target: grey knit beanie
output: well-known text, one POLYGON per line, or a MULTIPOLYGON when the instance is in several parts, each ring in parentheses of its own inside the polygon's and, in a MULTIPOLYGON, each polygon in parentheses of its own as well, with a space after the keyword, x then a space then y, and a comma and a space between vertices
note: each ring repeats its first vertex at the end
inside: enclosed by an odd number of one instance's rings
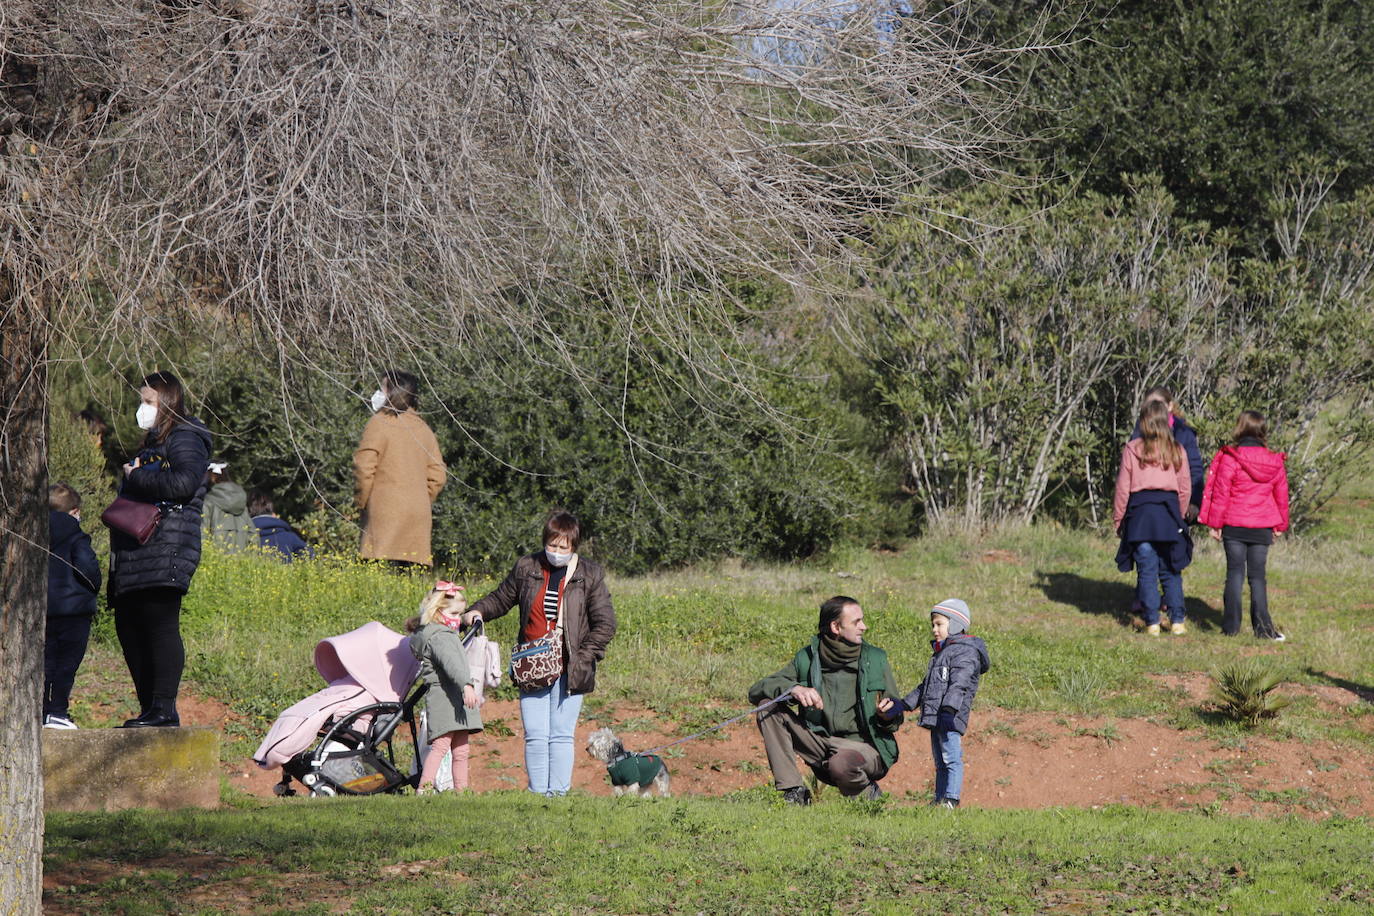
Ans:
POLYGON ((971 613, 966 603, 958 598, 951 598, 941 602, 932 609, 931 615, 940 614, 948 619, 948 634, 952 636, 956 634, 966 632, 971 624, 971 613))

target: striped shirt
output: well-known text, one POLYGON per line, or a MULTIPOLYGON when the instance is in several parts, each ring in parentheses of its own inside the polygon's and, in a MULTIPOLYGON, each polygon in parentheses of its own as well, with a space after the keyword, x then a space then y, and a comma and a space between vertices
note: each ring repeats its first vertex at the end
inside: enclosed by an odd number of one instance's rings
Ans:
POLYGON ((521 640, 528 641, 542 638, 552 633, 557 623, 560 607, 559 592, 566 579, 566 567, 555 568, 544 565, 541 570, 546 578, 542 595, 536 596, 529 610, 529 618, 521 633, 521 640))
POLYGON ((566 567, 555 567, 550 569, 547 587, 543 597, 543 610, 545 619, 550 632, 556 627, 559 611, 561 587, 566 573, 566 567))

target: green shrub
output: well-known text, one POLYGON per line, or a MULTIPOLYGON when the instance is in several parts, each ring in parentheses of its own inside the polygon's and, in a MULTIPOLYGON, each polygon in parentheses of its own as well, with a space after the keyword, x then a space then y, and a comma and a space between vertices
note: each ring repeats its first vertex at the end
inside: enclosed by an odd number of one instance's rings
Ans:
MULTIPOLYGON (((679 353, 646 349, 626 354, 625 329, 573 322, 561 344, 579 350, 579 372, 570 374, 516 358, 525 344, 506 332, 490 332, 457 353, 415 354, 410 368, 445 365, 447 372, 430 371, 421 389, 421 412, 438 437, 451 477, 434 505, 433 545, 440 562, 457 568, 504 571, 518 554, 537 548, 542 516, 552 506, 564 506, 583 520, 587 553, 624 572, 670 567, 724 555, 778 559, 808 556, 849 540, 872 540, 879 515, 877 475, 863 443, 867 431, 832 389, 828 374, 800 363, 805 354, 760 338, 713 344, 736 375, 718 378, 679 353)), ((252 359, 221 357, 198 386, 205 394, 202 413, 216 435, 216 449, 243 485, 273 491, 280 514, 296 523, 313 543, 338 552, 357 549, 351 457, 368 414, 365 403, 333 377, 298 370, 288 380, 284 402, 278 378, 252 359)), ((376 381, 361 372, 346 382, 369 394, 376 381)))
POLYGON ((113 498, 115 482, 106 469, 106 459, 95 437, 88 431, 85 423, 74 414, 64 409, 54 408, 49 416, 48 470, 50 484, 63 482, 71 486, 80 494, 82 501, 82 527, 91 535, 93 547, 104 568, 108 563, 109 532, 99 521, 100 514, 113 498))
POLYGON ((1280 709, 1290 704, 1287 699, 1270 696, 1271 692, 1284 681, 1282 675, 1252 660, 1247 660, 1226 665, 1213 674, 1213 694, 1221 712, 1244 727, 1254 728, 1263 720, 1276 718, 1280 709))

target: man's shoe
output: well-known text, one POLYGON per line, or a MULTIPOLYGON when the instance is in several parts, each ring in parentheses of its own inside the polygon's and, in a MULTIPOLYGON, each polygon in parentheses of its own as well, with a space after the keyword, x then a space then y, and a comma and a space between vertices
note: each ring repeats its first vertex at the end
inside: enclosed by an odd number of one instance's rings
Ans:
POLYGON ((783 791, 782 795, 785 803, 801 806, 808 806, 811 802, 811 793, 809 789, 804 786, 798 786, 783 791))
POLYGON ((1186 634, 1187 630, 1186 626, 1184 622, 1177 622, 1172 624, 1170 630, 1171 634, 1177 636, 1186 634))
POLYGON ((874 801, 883 798, 884 794, 880 788, 878 783, 872 782, 860 793, 860 797, 866 800, 874 801))
POLYGON ((960 804, 959 799, 955 798, 941 798, 933 801, 930 806, 933 807, 951 809, 957 809, 960 804))
POLYGON ((1161 625, 1156 623, 1147 626, 1146 631, 1147 634, 1153 636, 1159 636, 1161 633, 1161 625))
POLYGON ((44 717, 43 727, 47 728, 69 730, 74 730, 78 728, 72 720, 66 716, 49 714, 44 717))

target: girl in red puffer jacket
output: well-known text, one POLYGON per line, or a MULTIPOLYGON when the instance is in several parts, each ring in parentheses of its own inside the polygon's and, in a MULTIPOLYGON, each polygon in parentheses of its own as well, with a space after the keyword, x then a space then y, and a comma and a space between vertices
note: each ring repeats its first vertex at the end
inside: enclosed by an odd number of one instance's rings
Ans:
POLYGON ((1232 636, 1240 630, 1243 580, 1248 578, 1251 592, 1250 615, 1255 637, 1282 641, 1286 638, 1274 625, 1268 611, 1265 563, 1273 539, 1289 527, 1288 483, 1285 466, 1286 454, 1267 449, 1267 423, 1260 413, 1248 409, 1240 414, 1233 435, 1233 444, 1223 447, 1211 464, 1211 476, 1206 485, 1199 520, 1211 529, 1212 537, 1223 542, 1227 560, 1227 578, 1224 593, 1223 631, 1232 636))

